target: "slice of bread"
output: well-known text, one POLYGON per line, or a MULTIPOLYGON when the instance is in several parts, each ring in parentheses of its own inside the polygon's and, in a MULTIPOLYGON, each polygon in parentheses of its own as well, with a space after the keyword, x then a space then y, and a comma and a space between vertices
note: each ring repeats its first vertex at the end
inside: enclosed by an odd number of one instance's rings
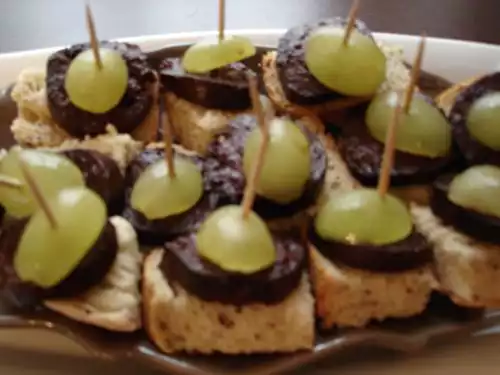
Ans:
POLYGON ((494 308, 500 307, 500 258, 500 246, 483 243, 457 232, 451 227, 443 225, 439 218, 435 216, 429 207, 414 205, 410 208, 415 224, 419 230, 434 246, 435 267, 441 291, 446 294, 458 305, 475 308, 489 307, 494 308))
POLYGON ((131 225, 122 217, 114 216, 110 220, 116 231, 118 243, 118 253, 114 264, 103 281, 81 296, 69 299, 56 299, 44 301, 45 306, 50 309, 77 321, 106 329, 111 331, 132 332, 140 329, 142 325, 141 310, 141 295, 139 285, 141 277, 142 254, 140 252, 135 232, 131 225))
POLYGON ((314 344, 314 301, 310 291, 309 281, 305 273, 298 288, 286 299, 279 304, 273 305, 254 304, 240 307, 201 300, 173 282, 166 280, 159 267, 164 251, 158 248, 149 254, 144 262, 143 281, 144 311, 145 328, 153 342, 165 353, 182 352, 208 354, 216 353, 233 354, 288 352, 312 349, 314 344))
POLYGON ((398 273, 379 273, 357 270, 336 264, 327 259, 315 248, 310 247, 310 266, 311 280, 316 301, 316 310, 321 322, 321 326, 326 329, 334 327, 362 327, 373 321, 380 321, 390 318, 402 318, 409 317, 419 314, 426 308, 431 292, 435 286, 435 281, 429 267, 398 273))
MULTIPOLYGON (((19 75, 11 93, 12 98, 16 104, 18 109, 18 115, 11 126, 11 130, 17 143, 24 147, 54 147, 59 145, 66 140, 73 139, 65 130, 58 126, 52 118, 47 104, 45 78, 46 74, 44 70, 29 69, 22 71, 19 75)), ((156 136, 158 121, 158 106, 154 103, 150 112, 141 124, 131 133, 132 137, 139 140, 148 142, 154 140, 156 136)), ((157 103, 158 84, 151 86, 151 92, 154 97, 154 102, 157 103)))
MULTIPOLYGON (((299 107, 303 107, 313 112, 320 117, 324 119, 335 120, 335 112, 340 112, 344 109, 355 106, 368 100, 366 98, 346 97, 341 98, 324 103, 315 105, 303 106, 290 102, 285 95, 279 77, 276 65, 277 52, 273 51, 264 55, 262 62, 263 78, 269 97, 276 107, 284 111, 295 111, 299 107)), ((381 51, 386 55, 387 61, 387 78, 385 83, 381 86, 380 92, 388 89, 397 90, 404 90, 409 82, 410 78, 409 71, 404 64, 402 50, 399 48, 380 44, 381 51)))
POLYGON ((168 92, 164 95, 169 121, 172 127, 176 140, 186 148, 197 152, 202 155, 206 153, 207 146, 217 134, 219 134, 226 129, 228 124, 231 119, 240 114, 245 113, 245 111, 226 111, 214 109, 210 109, 190 102, 177 96, 174 93, 168 92))

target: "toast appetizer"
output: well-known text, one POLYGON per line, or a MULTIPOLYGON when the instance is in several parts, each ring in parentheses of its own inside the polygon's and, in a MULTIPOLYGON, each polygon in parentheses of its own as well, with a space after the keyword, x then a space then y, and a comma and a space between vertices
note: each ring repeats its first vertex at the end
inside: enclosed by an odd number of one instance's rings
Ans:
POLYGON ((195 231, 210 212, 216 208, 216 199, 212 193, 208 175, 204 166, 207 161, 195 153, 173 144, 170 136, 169 123, 160 115, 163 121, 164 135, 164 142, 150 144, 132 162, 127 170, 126 185, 126 208, 123 214, 132 224, 138 233, 141 243, 149 245, 160 245, 181 235, 195 231))
MULTIPOLYGON (((148 333, 157 346, 166 353, 174 352, 239 354, 285 352, 291 352, 303 349, 311 349, 314 343, 314 306, 307 275, 307 253, 304 238, 273 234, 262 219, 251 209, 259 176, 263 169, 264 154, 269 143, 269 122, 259 115, 258 104, 256 110, 262 132, 257 152, 252 162, 252 170, 241 205, 227 205, 218 209, 209 215, 196 233, 183 236, 165 244, 165 250, 156 250, 149 255, 144 265, 145 320, 148 333)), ((254 106, 260 101, 254 84, 254 106)))
POLYGON ((90 43, 77 44, 53 53, 48 59, 45 71, 25 71, 20 74, 12 91, 12 97, 18 107, 18 116, 11 128, 15 139, 23 147, 44 147, 57 146, 65 140, 72 138, 82 139, 86 136, 94 136, 105 133, 107 125, 113 125, 119 133, 128 133, 141 140, 152 140, 156 135, 155 109, 158 86, 157 75, 149 65, 145 56, 137 45, 115 42, 97 42, 94 28, 88 7, 87 16, 90 27, 90 43), (29 136, 34 133, 39 137, 29 136))
MULTIPOLYGON (((416 91, 415 86, 423 55, 424 41, 423 38, 412 69, 412 79, 405 92, 400 128, 397 133, 395 142, 396 154, 391 176, 392 192, 405 200, 428 204, 432 181, 438 176, 454 166, 457 158, 453 145, 451 127, 446 117, 430 98, 416 91)), ((391 114, 398 103, 399 91, 388 90, 375 96, 367 106, 354 109, 346 117, 347 121, 343 124, 339 142, 340 152, 353 176, 365 186, 374 186, 378 183, 384 148, 383 142, 386 136, 391 114)))
MULTIPOLYGON (((138 330, 142 325, 140 311, 141 299, 139 289, 142 258, 135 233, 131 225, 124 219, 116 216, 108 219, 106 204, 94 191, 75 183, 77 174, 71 174, 70 165, 60 164, 58 187, 49 186, 46 181, 39 185, 36 178, 40 171, 33 155, 18 154, 17 165, 23 176, 22 180, 10 179, 19 183, 17 188, 3 184, 1 188, 2 202, 8 212, 33 211, 29 217, 15 220, 1 233, 2 268, 10 277, 2 290, 18 301, 39 301, 49 308, 78 321, 111 330, 128 332, 138 330)), ((57 158, 56 154, 44 157, 57 158)))
POLYGON ((310 270, 313 289, 316 299, 316 310, 323 328, 342 327, 346 326, 362 327, 373 321, 380 321, 389 318, 401 318, 420 314, 426 307, 435 282, 431 273, 432 249, 424 236, 417 231, 413 224, 410 213, 403 201, 387 193, 394 155, 395 131, 400 111, 397 106, 387 133, 387 139, 378 189, 360 188, 330 196, 328 200, 318 211, 308 231, 311 242, 310 255, 310 270))
POLYGON ((483 308, 500 306, 500 291, 495 287, 500 279, 500 236, 500 212, 498 207, 500 188, 500 167, 492 165, 475 165, 458 174, 441 176, 434 184, 430 208, 413 205, 412 212, 416 226, 434 246, 435 267, 442 291, 450 296, 455 303, 462 306, 483 308))
POLYGON ((368 101, 376 93, 387 89, 398 90, 404 89, 409 81, 409 73, 403 62, 402 53, 398 48, 380 46, 374 41, 370 31, 363 22, 355 19, 352 13, 349 19, 338 18, 326 19, 297 26, 287 31, 279 41, 277 51, 265 55, 262 62, 264 82, 269 96, 275 105, 283 110, 294 111, 298 107, 306 108, 312 111, 326 122, 336 122, 336 114, 343 109, 355 106, 368 101), (333 65, 331 61, 339 61, 333 65), (360 51, 357 55, 353 50, 360 51), (347 43, 343 42, 347 37, 347 43))
POLYGON ((229 120, 238 114, 251 110, 251 100, 249 95, 248 74, 255 73, 242 61, 256 54, 256 48, 249 39, 239 36, 226 36, 224 32, 225 20, 225 1, 220 0, 219 5, 219 32, 216 38, 201 41, 190 46, 181 58, 169 58, 163 61, 159 69, 160 77, 169 115, 169 120, 172 124, 176 138, 181 145, 202 155, 211 139, 226 128, 229 120))

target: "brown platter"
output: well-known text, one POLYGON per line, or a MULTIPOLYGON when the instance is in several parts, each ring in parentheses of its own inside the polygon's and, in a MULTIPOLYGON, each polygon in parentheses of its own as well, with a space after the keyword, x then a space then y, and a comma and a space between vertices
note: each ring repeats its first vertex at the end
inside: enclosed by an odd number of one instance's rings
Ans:
MULTIPOLYGON (((91 356, 97 359, 113 361, 133 360, 169 373, 192 375, 227 374, 258 375, 282 373, 310 363, 316 362, 344 351, 367 347, 387 349, 399 352, 412 352, 422 348, 432 341, 449 341, 452 337, 465 336, 500 323, 500 310, 473 310, 456 307, 446 298, 437 294, 433 296, 425 313, 420 316, 409 319, 388 321, 361 329, 340 329, 327 332, 317 332, 316 345, 312 351, 284 355, 220 356, 195 356, 165 355, 158 351, 144 333, 130 334, 111 333, 73 321, 51 312, 41 307, 32 312, 21 311, 7 302, 7 297, 0 295, 0 329, 41 329, 53 331, 71 340, 80 346, 91 356)), ((14 142, 10 133, 9 126, 16 114, 16 109, 8 94, 9 89, 0 91, 0 148, 10 147, 14 142)), ((424 71, 420 78, 420 88, 433 96, 449 87, 451 83, 424 71)), ((156 66, 163 58, 180 56, 186 48, 186 44, 166 47, 148 54, 152 64, 156 66)), ((248 60, 246 64, 257 69, 259 57, 268 49, 260 48, 257 56, 248 60)))

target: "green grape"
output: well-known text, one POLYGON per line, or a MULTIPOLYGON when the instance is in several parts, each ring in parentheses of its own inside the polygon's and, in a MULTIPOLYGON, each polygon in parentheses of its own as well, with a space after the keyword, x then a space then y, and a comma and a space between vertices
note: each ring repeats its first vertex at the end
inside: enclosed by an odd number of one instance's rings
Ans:
POLYGON ((100 55, 103 67, 99 69, 94 58, 93 52, 89 50, 80 53, 71 63, 65 77, 65 89, 71 102, 77 107, 88 112, 98 114, 105 113, 117 106, 127 89, 128 83, 128 68, 125 61, 119 52, 110 49, 100 48, 100 55))
POLYGON ((66 278, 78 265, 95 243, 103 229, 107 219, 107 212, 105 203, 96 193, 84 187, 75 187, 61 190, 47 202, 58 226, 53 228, 42 210, 36 211, 30 219, 20 240, 14 260, 14 265, 16 272, 20 279, 26 282, 31 282, 43 288, 53 287, 66 278))
POLYGON ((230 36, 220 41, 214 37, 194 44, 188 48, 183 57, 182 63, 185 70, 190 73, 197 74, 202 74, 235 62, 237 62, 252 56, 256 53, 255 47, 248 38, 239 36, 230 36))
POLYGON ((492 165, 479 165, 470 168, 459 174, 453 179, 450 185, 448 193, 448 199, 457 205, 469 209, 488 215, 494 216, 500 218, 500 168, 492 165))
POLYGON ((488 147, 500 152, 500 92, 493 92, 483 96, 474 102, 469 111, 466 122, 467 127, 470 134, 474 138, 479 142, 488 147))
POLYGON ((326 240, 356 244, 386 245, 394 243, 404 239, 412 232, 413 226, 411 217, 405 204, 397 198, 387 194, 382 198, 375 189, 358 189, 333 196, 320 208, 315 220, 315 229, 319 236, 326 240))
POLYGON ((248 274, 255 273, 272 265, 276 259, 276 250, 270 233, 264 221, 254 212, 250 212, 247 218, 243 218, 242 207, 235 205, 229 205, 218 209, 211 214, 201 226, 196 236, 196 243, 199 254, 226 271, 248 274))
POLYGON ((22 172, 19 165, 20 156, 28 166, 44 197, 50 197, 62 189, 68 187, 85 186, 84 176, 78 167, 69 159, 63 156, 53 152, 36 150, 19 150, 11 149, 3 159, 0 164, 0 174, 2 174, 20 181, 23 185, 20 189, 14 189, 0 185, 0 204, 3 205, 7 213, 14 217, 20 218, 29 216, 39 207, 26 183, 22 172))
POLYGON ((160 160, 146 168, 134 185, 131 195, 131 206, 136 210, 142 213, 147 219, 151 220, 164 218, 173 215, 182 213, 193 207, 199 200, 203 193, 203 179, 200 171, 194 163, 187 159, 174 157, 175 177, 170 178, 167 164, 164 160, 160 160))
MULTIPOLYGON (((416 155, 427 157, 439 157, 447 155, 450 151, 452 138, 450 124, 441 112, 434 106, 425 101, 424 97, 418 96, 414 96, 407 114, 402 112, 396 133, 396 137, 395 148, 400 151, 416 155)), ((372 101, 367 111, 365 120, 368 128, 372 136, 380 142, 385 143, 387 130, 390 124, 394 111, 398 104, 398 94, 395 92, 388 92, 377 95, 372 101)))
MULTIPOLYGON (((309 149, 309 141, 299 127, 291 121, 286 119, 274 119, 269 125, 269 141, 261 171, 256 188, 258 194, 269 199, 282 204, 290 203, 301 196, 310 174, 311 163, 309 149)), ((262 134, 260 128, 255 128, 249 135, 246 141, 243 158, 243 166, 246 177, 250 176, 254 164, 262 141, 262 134)))
POLYGON ((306 42, 305 53, 305 62, 311 74, 323 84, 330 89, 348 96, 370 96, 375 94, 380 86, 386 80, 386 60, 385 56, 372 38, 362 34, 358 30, 353 30, 346 46, 343 42, 346 29, 335 27, 322 27, 310 35, 306 42))

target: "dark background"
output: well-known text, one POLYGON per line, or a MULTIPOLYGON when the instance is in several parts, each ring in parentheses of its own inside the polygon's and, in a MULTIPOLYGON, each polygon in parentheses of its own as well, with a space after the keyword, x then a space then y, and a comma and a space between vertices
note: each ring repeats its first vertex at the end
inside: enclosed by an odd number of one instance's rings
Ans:
MULTIPOLYGON (((360 16, 372 30, 379 31, 419 34, 424 30, 428 35, 496 43, 500 43, 500 0, 361 0, 360 16)), ((98 34, 101 39, 188 31, 213 30, 217 28, 217 0, 93 0, 91 4, 96 21, 98 34)), ((87 40, 84 21, 84 0, 0 0, 0 52, 6 52, 69 44, 87 40)), ((227 28, 286 28, 302 22, 330 16, 346 16, 352 0, 227 0, 227 28)))

